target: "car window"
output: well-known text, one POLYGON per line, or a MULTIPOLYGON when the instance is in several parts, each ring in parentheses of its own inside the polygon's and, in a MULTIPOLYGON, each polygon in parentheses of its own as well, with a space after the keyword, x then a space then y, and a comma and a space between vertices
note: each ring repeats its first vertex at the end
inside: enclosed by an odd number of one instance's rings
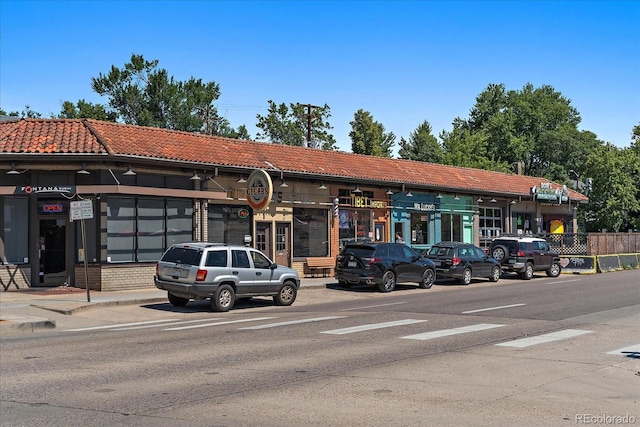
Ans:
POLYGON ((418 255, 416 251, 410 247, 409 247, 405 245, 401 245, 404 253, 404 257, 407 258, 414 258, 418 257, 418 255))
POLYGON ((343 253, 351 253, 355 256, 359 258, 368 258, 372 257, 374 253, 374 249, 372 247, 368 246, 363 247, 353 246, 348 246, 345 248, 343 253))
POLYGON ((215 251, 209 251, 206 258, 205 265, 209 267, 227 267, 227 250, 217 250, 215 251))
POLYGON ((271 263, 269 259, 261 253, 256 251, 251 251, 251 254, 255 268, 264 269, 270 269, 271 263))
POLYGON ((429 250, 428 255, 441 256, 447 256, 450 254, 451 248, 445 247, 434 246, 429 250))
POLYGON ((539 249, 545 251, 549 249, 549 247, 548 242, 544 241, 539 241, 538 244, 539 249))
POLYGON ((389 252, 391 257, 400 258, 404 258, 405 256, 401 246, 399 245, 389 246, 389 252))
POLYGON ((467 248, 459 248, 459 257, 467 257, 472 255, 468 252, 467 248))
POLYGON ((250 268, 249 258, 245 250, 232 250, 232 266, 235 268, 250 268))
POLYGON ((378 246, 375 252, 375 256, 378 257, 385 258, 389 257, 389 246, 387 245, 378 246))
POLYGON ((195 249, 179 247, 170 248, 163 256, 162 261, 171 262, 182 264, 197 266, 200 262, 201 252, 195 249))
POLYGON ((478 258, 484 258, 487 254, 482 249, 475 247, 477 248, 473 248, 474 252, 475 251, 477 259, 478 258))

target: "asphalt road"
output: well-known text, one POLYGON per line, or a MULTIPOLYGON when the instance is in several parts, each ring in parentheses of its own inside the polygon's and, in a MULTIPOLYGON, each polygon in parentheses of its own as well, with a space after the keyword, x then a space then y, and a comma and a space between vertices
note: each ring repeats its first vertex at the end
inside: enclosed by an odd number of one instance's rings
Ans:
POLYGON ((227 313, 212 313, 204 300, 179 308, 163 304, 95 309, 58 319, 56 330, 3 337, 0 342, 0 425, 265 426, 342 426, 511 425, 640 424, 640 271, 630 271, 595 275, 563 275, 555 279, 537 276, 531 281, 506 278, 495 284, 475 280, 469 287, 441 281, 429 291, 406 285, 387 295, 368 288, 303 290, 292 307, 275 307, 270 300, 254 299, 227 313))

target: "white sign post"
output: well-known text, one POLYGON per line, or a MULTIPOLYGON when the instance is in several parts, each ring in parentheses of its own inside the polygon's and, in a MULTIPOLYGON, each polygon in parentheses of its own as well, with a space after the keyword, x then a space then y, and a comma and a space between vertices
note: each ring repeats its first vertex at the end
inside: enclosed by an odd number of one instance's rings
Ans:
POLYGON ((88 281, 88 268, 87 259, 86 242, 85 219, 91 219, 94 217, 93 212, 93 205, 92 200, 82 200, 80 201, 74 201, 70 202, 70 221, 81 220, 81 228, 83 251, 85 279, 85 284, 87 295, 87 302, 90 302, 90 289, 88 281))

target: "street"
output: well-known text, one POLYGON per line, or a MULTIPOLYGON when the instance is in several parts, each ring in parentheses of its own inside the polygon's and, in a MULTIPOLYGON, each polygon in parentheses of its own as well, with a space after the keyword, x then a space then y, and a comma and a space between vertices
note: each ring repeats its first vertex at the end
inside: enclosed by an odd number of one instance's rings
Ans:
POLYGON ((399 285, 397 290, 386 295, 366 286, 343 290, 329 279, 326 288, 301 290, 294 306, 278 308, 267 298, 241 302, 228 313, 212 313, 207 301, 192 302, 182 308, 163 303, 97 308, 57 319, 57 329, 34 333, 5 336, 0 341, 0 426, 34 425, 245 426, 414 426, 437 425, 545 426, 585 424, 640 424, 640 275, 637 270, 593 275, 562 275, 556 279, 537 274, 531 282, 505 275, 497 284, 475 279, 468 287, 444 280, 428 291, 412 285, 399 285))

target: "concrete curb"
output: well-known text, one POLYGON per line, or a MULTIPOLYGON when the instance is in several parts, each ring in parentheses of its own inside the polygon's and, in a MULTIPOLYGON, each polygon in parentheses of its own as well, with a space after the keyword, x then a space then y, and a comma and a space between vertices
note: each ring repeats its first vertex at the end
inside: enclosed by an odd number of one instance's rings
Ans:
POLYGON ((152 303, 166 302, 168 298, 138 298, 140 299, 119 300, 96 302, 88 302, 84 303, 80 302, 75 302, 78 306, 70 308, 67 307, 63 308, 58 308, 44 305, 34 304, 29 304, 32 306, 41 309, 55 312, 66 315, 72 315, 79 312, 88 310, 92 308, 125 305, 130 305, 152 303))
POLYGON ((2 315, 4 316, 0 316, 0 335, 5 335, 15 333, 34 332, 39 329, 52 329, 56 327, 56 322, 46 318, 31 316, 2 315))

